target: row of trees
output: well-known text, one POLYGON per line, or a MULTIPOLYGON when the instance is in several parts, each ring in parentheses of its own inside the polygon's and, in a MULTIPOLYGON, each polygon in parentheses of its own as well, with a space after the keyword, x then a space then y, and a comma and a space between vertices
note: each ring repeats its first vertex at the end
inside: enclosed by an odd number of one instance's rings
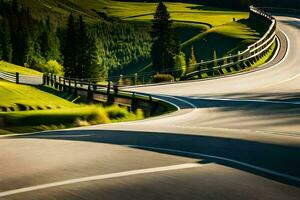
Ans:
MULTIPOLYGON (((68 19, 67 26, 61 27, 53 22, 50 18, 38 20, 32 18, 30 11, 26 8, 19 4, 17 0, 11 1, 0 1, 0 60, 4 60, 16 64, 32 68, 45 72, 49 72, 48 65, 59 65, 58 63, 64 65, 64 69, 59 71, 65 72, 65 76, 81 78, 107 78, 108 74, 116 74, 123 68, 136 68, 140 60, 147 62, 150 58, 151 38, 147 30, 143 31, 138 30, 131 24, 120 21, 104 21, 97 24, 89 24, 85 23, 83 18, 71 14, 68 19)), ((54 67, 59 69, 62 67, 54 67)))
POLYGON ((37 21, 32 18, 28 9, 18 5, 17 1, 13 1, 12 3, 9 3, 1 1, 0 6, 0 59, 20 65, 31 66, 38 65, 50 60, 61 60, 60 49, 60 45, 59 40, 55 32, 52 31, 51 25, 50 18, 43 21, 37 21))
POLYGON ((107 74, 107 70, 101 64, 97 53, 100 47, 97 42, 95 34, 91 33, 83 20, 82 15, 76 20, 72 13, 69 17, 67 27, 66 33, 65 44, 63 48, 64 64, 65 76, 69 77, 80 78, 97 78, 101 76, 106 78, 107 74))

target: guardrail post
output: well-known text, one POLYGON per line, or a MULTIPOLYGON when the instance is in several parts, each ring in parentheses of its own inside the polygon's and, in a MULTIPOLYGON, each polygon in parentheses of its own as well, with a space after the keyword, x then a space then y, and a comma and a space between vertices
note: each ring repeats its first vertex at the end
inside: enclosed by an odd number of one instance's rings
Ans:
POLYGON ((71 79, 69 77, 68 81, 69 89, 68 87, 70 94, 71 92, 71 79))
POLYGON ((112 96, 110 94, 111 85, 111 81, 108 81, 107 90, 107 104, 111 104, 113 101, 112 96))
POLYGON ((78 95, 77 90, 77 80, 75 78, 74 87, 74 95, 77 96, 78 95))
POLYGON ((65 77, 63 77, 63 91, 66 91, 66 84, 65 77))
POLYGON ((47 74, 46 79, 46 83, 48 87, 50 82, 49 74, 47 74))
POLYGON ((16 72, 16 84, 19 84, 19 72, 16 72))
POLYGON ((43 74, 42 79, 43 79, 43 83, 41 84, 45 85, 46 83, 46 78, 45 74, 43 74))
POLYGON ((51 82, 51 86, 52 88, 54 84, 53 75, 53 74, 50 75, 51 82))
POLYGON ((135 92, 133 92, 132 95, 131 108, 132 111, 136 111, 137 107, 136 97, 135 96, 135 92))
POLYGON ((56 75, 53 76, 54 82, 54 88, 57 89, 57 86, 56 75))
POLYGON ((87 101, 90 102, 93 100, 93 93, 91 89, 91 82, 89 82, 88 85, 87 97, 87 101))
POLYGON ((62 91, 61 78, 59 75, 59 83, 58 87, 59 91, 62 91))
POLYGON ((139 74, 135 73, 134 78, 134 85, 137 85, 138 75, 139 74))

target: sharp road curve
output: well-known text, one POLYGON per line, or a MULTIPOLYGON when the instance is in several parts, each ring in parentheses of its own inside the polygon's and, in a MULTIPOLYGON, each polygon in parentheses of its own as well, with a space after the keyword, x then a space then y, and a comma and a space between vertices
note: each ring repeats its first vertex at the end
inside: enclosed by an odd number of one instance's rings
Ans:
POLYGON ((231 199, 300 199, 300 193, 300 36, 300 21, 299 17, 276 16, 279 29, 278 36, 282 43, 282 47, 277 57, 270 63, 258 70, 248 73, 216 79, 183 83, 142 87, 129 88, 134 91, 154 94, 178 106, 179 110, 170 114, 141 121, 94 126, 69 130, 53 131, 23 136, 5 137, 0 139, 0 199, 28 200, 33 199, 70 199, 74 200, 109 199, 231 199))

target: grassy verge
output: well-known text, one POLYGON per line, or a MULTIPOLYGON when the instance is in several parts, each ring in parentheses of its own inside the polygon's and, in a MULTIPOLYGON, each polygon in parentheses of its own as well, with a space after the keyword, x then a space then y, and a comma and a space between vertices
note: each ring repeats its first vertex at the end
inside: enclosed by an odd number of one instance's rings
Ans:
POLYGON ((24 85, 20 85, 0 80, 0 134, 20 133, 66 128, 83 126, 116 122, 136 120, 145 118, 142 110, 137 110, 136 113, 130 112, 125 108, 117 106, 103 107, 95 105, 81 105, 70 102, 53 94, 47 93, 51 88, 44 88, 44 92, 36 87, 24 85))
POLYGON ((67 108, 51 110, 20 111, 18 112, 0 112, 0 134, 19 133, 48 130, 86 126, 92 125, 126 121, 139 120, 144 118, 143 113, 140 109, 135 113, 130 112, 126 109, 115 105, 110 107, 104 107, 93 105, 84 105, 74 108, 67 108))
POLYGON ((0 111, 15 111, 38 110, 45 110, 59 108, 76 107, 77 105, 66 100, 56 96, 40 90, 34 87, 25 85, 19 85, 2 80, 0 80, 0 111))
POLYGON ((2 61, 0 61, 0 71, 3 71, 13 73, 19 72, 20 74, 27 75, 42 75, 42 73, 28 68, 23 67, 9 63, 2 61))
MULTIPOLYGON (((236 74, 242 72, 253 70, 255 68, 259 67, 264 64, 270 61, 274 56, 276 52, 278 46, 277 42, 274 42, 271 46, 271 47, 265 54, 265 55, 259 58, 257 58, 253 61, 252 62, 246 61, 242 63, 235 67, 230 67, 230 70, 226 69, 222 69, 223 75, 236 74)), ((208 73, 202 73, 201 76, 202 79, 208 78, 210 77, 206 74, 208 73)), ((197 76, 193 77, 196 78, 200 78, 197 76)))

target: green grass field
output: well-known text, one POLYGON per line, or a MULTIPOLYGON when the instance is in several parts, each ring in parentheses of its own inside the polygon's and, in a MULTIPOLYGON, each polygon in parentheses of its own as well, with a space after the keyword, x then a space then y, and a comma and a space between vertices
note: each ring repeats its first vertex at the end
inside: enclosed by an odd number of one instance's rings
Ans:
POLYGON ((231 22, 224 25, 221 25, 196 35, 183 43, 182 46, 183 51, 185 52, 187 56, 190 56, 190 52, 192 45, 194 47, 198 61, 212 59, 214 51, 216 51, 218 57, 222 57, 226 55, 235 53, 243 50, 247 48, 247 46, 255 42, 261 37, 263 33, 258 32, 247 25, 240 22, 231 22))
POLYGON ((57 129, 98 124, 143 119, 143 112, 139 110, 135 113, 129 112, 126 108, 122 108, 118 106, 103 107, 95 105, 79 105, 68 101, 59 97, 43 91, 33 86, 21 85, 4 81, 0 79, 0 134, 19 133, 38 131, 52 129, 57 129))
POLYGON ((77 105, 68 101, 63 99, 56 96, 40 90, 32 86, 22 85, 18 85, 14 83, 7 82, 0 79, 0 106, 3 111, 7 110, 7 111, 30 110, 43 110, 68 107, 73 107, 77 106, 77 105))
MULTIPOLYGON (((249 17, 247 12, 238 12, 230 10, 224 9, 214 8, 195 4, 181 3, 177 3, 165 2, 166 5, 170 13, 173 20, 195 22, 202 22, 212 24, 210 25, 216 26, 230 22, 235 18, 237 20, 249 17)), ((104 9, 110 15, 118 17, 122 19, 129 20, 148 21, 153 19, 153 15, 157 6, 157 3, 148 3, 130 2, 126 2, 110 1, 104 9)))
POLYGON ((19 72, 20 74, 27 75, 42 75, 42 73, 28 68, 23 67, 6 62, 2 61, 0 61, 0 71, 3 71, 13 73, 19 72))

